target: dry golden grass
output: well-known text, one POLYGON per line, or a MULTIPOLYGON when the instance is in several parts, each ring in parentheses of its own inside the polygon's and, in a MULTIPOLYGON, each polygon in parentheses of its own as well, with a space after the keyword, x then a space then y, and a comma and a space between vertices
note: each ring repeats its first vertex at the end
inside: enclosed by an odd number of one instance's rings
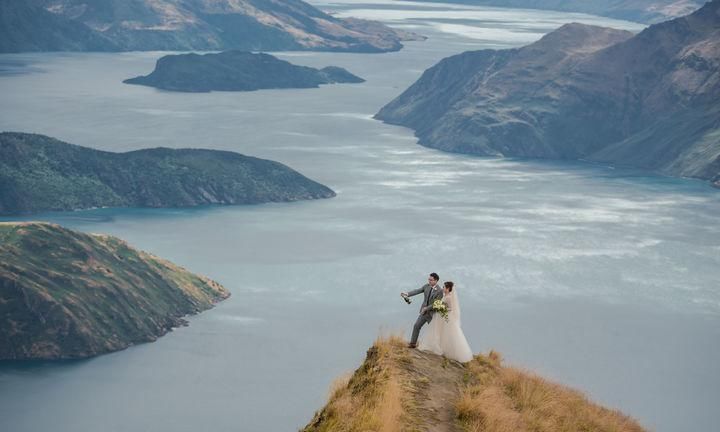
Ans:
POLYGON ((604 408, 589 401, 582 393, 548 381, 533 374, 509 367, 503 367, 499 356, 494 352, 487 356, 476 356, 474 360, 466 365, 467 371, 466 384, 456 404, 459 419, 463 428, 469 432, 576 432, 580 431, 615 432, 640 432, 644 430, 636 421, 617 411, 604 408))
POLYGON ((391 376, 387 381, 385 390, 382 396, 381 401, 376 408, 377 416, 380 425, 379 432, 400 432, 401 418, 403 411, 403 390, 396 376, 391 376))
POLYGON ((343 376, 331 385, 329 401, 302 432, 411 432, 415 431, 518 432, 641 432, 645 431, 635 421, 619 412, 604 408, 591 402, 581 393, 563 386, 549 382, 533 374, 502 365, 501 355, 492 351, 486 356, 478 355, 470 362, 463 365, 431 354, 407 349, 406 344, 399 336, 378 339, 370 349, 364 364, 350 376, 343 376))
POLYGON ((404 341, 400 337, 392 336, 387 338, 378 338, 368 352, 365 362, 351 377, 344 377, 334 382, 331 388, 329 400, 324 409, 317 413, 310 423, 303 431, 308 432, 364 432, 368 431, 387 432, 399 432, 407 429, 403 427, 403 414, 408 406, 411 394, 401 379, 401 374, 397 367, 402 361, 404 341))
POLYGON ((337 378, 331 383, 329 391, 328 400, 332 400, 336 398, 338 394, 344 390, 347 386, 349 382, 352 377, 352 373, 346 373, 337 378))

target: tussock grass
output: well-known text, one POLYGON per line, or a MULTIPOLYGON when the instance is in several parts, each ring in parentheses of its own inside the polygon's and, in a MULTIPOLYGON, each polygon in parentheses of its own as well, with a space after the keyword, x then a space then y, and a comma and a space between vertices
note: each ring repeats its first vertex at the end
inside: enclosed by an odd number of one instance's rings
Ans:
POLYGON ((326 405, 301 432, 421 432, 644 432, 643 428, 632 419, 617 411, 604 408, 588 400, 582 393, 548 381, 534 374, 515 368, 503 366, 501 355, 493 351, 486 355, 478 355, 470 362, 462 364, 431 354, 406 348, 406 341, 396 336, 377 339, 368 351, 365 362, 350 376, 343 376, 332 384, 326 405))
POLYGON ((466 364, 466 383, 456 403, 459 423, 466 432, 567 432, 589 431, 598 432, 640 432, 644 430, 636 421, 617 411, 602 407, 588 400, 586 396, 575 390, 548 381, 534 374, 514 368, 502 366, 500 356, 492 351, 488 356, 477 355, 473 361, 466 364))
POLYGON ((313 419, 302 432, 354 432, 374 431, 383 432, 397 432, 408 430, 403 426, 405 409, 409 407, 411 393, 402 378, 402 374, 397 366, 408 362, 402 358, 405 343, 400 337, 392 336, 385 338, 378 338, 368 351, 365 363, 351 376, 336 380, 331 387, 329 401, 323 409, 315 414, 313 419))

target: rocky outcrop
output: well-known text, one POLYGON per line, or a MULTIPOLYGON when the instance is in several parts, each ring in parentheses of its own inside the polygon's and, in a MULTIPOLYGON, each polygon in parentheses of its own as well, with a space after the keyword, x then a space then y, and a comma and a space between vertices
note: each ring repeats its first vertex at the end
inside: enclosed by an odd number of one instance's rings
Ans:
POLYGON ((195 54, 167 55, 159 59, 153 72, 148 75, 125 80, 125 83, 151 86, 165 90, 187 92, 232 91, 249 91, 261 89, 300 88, 315 88, 322 84, 341 83, 359 83, 365 81, 340 67, 327 67, 319 70, 311 67, 297 66, 268 54, 237 51, 227 51, 222 53, 201 55, 195 54))
POLYGON ((131 247, 116 237, 84 234, 52 224, 0 222, 0 360, 57 359, 84 358, 122 349, 137 343, 153 341, 173 328, 186 323, 184 316, 206 310, 230 295, 226 289, 212 280, 191 273, 169 262, 131 247))
POLYGON ((334 197, 334 191, 277 162, 250 157, 232 152, 197 149, 179 149, 157 148, 121 153, 112 153, 69 144, 46 136, 20 133, 0 133, 0 214, 13 214, 55 210, 73 210, 100 207, 187 207, 212 204, 255 204, 267 202, 281 202, 334 197))
POLYGON ((578 24, 566 25, 528 46, 517 49, 468 52, 445 59, 429 70, 411 87, 381 110, 376 117, 387 122, 413 128, 423 145, 450 151, 481 155, 588 160, 653 170, 664 174, 712 180, 720 172, 720 0, 714 0, 691 15, 653 26, 636 35, 621 31, 578 24))

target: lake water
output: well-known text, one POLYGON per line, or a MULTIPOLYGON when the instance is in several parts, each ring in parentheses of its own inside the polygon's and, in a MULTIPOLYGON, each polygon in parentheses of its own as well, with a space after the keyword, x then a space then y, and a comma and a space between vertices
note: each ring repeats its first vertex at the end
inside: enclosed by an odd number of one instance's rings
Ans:
POLYGON ((118 152, 154 146, 219 148, 280 161, 333 188, 339 195, 331 200, 254 206, 189 209, 111 209, 38 215, 28 219, 50 220, 81 231, 107 233, 222 282, 234 296, 156 342, 84 361, 4 365, 0 370, 0 431, 291 431, 303 426, 324 403, 332 379, 357 367, 378 333, 407 332, 416 315, 416 304, 407 307, 397 293, 420 286, 431 271, 456 282, 463 305, 463 327, 474 351, 500 350, 507 361, 587 392, 592 399, 624 411, 656 431, 710 431, 720 423, 720 229, 720 192, 702 182, 654 176, 643 172, 584 164, 481 158, 444 153, 418 146, 411 131, 374 121, 370 117, 440 58, 469 49, 527 44, 565 22, 580 21, 639 30, 640 25, 583 15, 419 3, 347 2, 319 5, 338 14, 372 17, 430 36, 391 54, 280 53, 280 57, 309 66, 339 65, 367 79, 365 84, 325 86, 319 89, 197 94, 172 93, 120 83, 123 79, 150 72, 161 53, 86 54, 29 54, 0 56, 0 130, 38 132, 77 144, 118 152))

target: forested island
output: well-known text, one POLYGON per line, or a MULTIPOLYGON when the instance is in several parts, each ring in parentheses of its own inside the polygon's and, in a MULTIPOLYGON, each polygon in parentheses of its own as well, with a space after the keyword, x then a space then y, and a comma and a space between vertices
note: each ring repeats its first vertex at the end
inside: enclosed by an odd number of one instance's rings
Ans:
POLYGON ((124 83, 144 85, 170 91, 191 92, 230 91, 250 91, 262 89, 301 88, 318 88, 321 84, 344 83, 362 83, 363 79, 352 74, 343 68, 331 66, 320 69, 295 65, 268 54, 237 51, 227 51, 225 52, 200 55, 194 53, 164 56, 159 59, 153 72, 146 76, 141 76, 125 80, 124 83))
POLYGON ((60 211, 107 207, 189 207, 214 204, 221 205, 253 204, 327 198, 336 196, 332 190, 277 162, 247 156, 233 152, 199 149, 152 148, 121 153, 107 152, 69 144, 47 136, 33 134, 6 132, 0 134, 0 214, 18 214, 45 211, 60 211))

